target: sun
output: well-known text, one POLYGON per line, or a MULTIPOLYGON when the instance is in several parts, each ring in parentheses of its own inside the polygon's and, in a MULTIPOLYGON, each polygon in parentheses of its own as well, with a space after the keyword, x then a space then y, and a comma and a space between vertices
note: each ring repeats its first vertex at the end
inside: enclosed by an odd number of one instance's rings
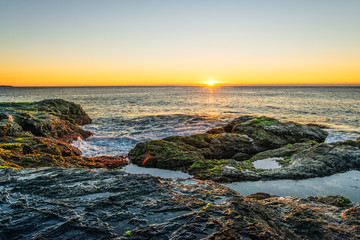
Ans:
POLYGON ((213 80, 209 80, 205 83, 209 86, 214 86, 216 82, 213 80))

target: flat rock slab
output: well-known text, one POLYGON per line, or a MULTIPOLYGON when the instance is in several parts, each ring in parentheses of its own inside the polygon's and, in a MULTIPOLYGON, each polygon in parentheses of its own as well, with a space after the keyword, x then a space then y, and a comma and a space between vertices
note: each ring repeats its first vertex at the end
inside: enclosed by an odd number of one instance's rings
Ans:
POLYGON ((283 239, 358 239, 360 234, 359 223, 360 207, 337 207, 305 199, 290 197, 279 197, 268 194, 255 194, 244 198, 234 191, 218 183, 187 179, 167 179, 146 175, 127 174, 121 171, 98 169, 94 170, 76 169, 44 168, 40 169, 0 169, 0 239, 204 239, 283 239))

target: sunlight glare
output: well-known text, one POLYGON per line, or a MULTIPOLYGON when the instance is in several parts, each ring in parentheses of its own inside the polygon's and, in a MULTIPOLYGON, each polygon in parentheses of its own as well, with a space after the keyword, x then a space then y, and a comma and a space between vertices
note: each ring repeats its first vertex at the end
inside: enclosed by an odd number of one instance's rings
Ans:
POLYGON ((210 80, 208 81, 207 82, 208 87, 209 86, 213 86, 216 82, 214 80, 210 80))

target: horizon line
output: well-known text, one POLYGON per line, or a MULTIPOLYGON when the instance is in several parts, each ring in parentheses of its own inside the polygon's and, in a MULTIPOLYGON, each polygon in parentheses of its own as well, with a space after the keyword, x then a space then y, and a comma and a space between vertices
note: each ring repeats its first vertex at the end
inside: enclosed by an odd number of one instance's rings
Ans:
POLYGON ((241 86, 245 87, 249 86, 250 87, 302 87, 360 87, 360 83, 353 84, 352 82, 348 84, 216 84, 212 86, 205 84, 184 85, 180 84, 165 84, 143 85, 36 85, 38 86, 30 85, 22 85, 18 86, 10 85, 0 85, 0 88, 3 87, 15 88, 32 87, 36 88, 49 87, 59 88, 64 87, 68 88, 73 87, 206 87, 210 88, 223 87, 241 87, 241 86))

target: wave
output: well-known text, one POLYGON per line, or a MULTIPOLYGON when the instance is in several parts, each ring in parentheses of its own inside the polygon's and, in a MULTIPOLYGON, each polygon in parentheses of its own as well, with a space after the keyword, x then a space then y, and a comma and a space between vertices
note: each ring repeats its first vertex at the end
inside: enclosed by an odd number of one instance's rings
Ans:
POLYGON ((135 146, 138 141, 130 137, 110 137, 98 136, 94 136, 85 140, 79 139, 72 144, 74 146, 78 148, 82 151, 82 155, 85 156, 90 157, 107 155, 111 156, 126 155, 128 151, 135 146))

